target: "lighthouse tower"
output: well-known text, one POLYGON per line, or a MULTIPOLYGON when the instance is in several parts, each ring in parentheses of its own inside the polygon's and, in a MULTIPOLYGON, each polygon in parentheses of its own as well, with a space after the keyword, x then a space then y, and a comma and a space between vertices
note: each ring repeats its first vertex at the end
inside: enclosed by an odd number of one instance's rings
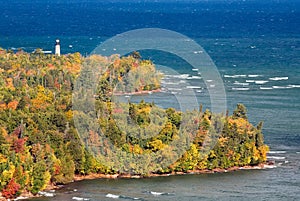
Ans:
POLYGON ((60 56, 60 42, 57 38, 55 45, 55 55, 60 56))

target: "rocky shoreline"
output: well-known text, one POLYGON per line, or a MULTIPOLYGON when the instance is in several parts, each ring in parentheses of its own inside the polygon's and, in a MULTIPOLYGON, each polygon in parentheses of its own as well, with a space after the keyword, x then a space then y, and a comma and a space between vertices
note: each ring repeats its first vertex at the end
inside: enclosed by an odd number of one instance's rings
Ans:
POLYGON ((154 173, 145 176, 143 175, 120 174, 115 174, 111 175, 103 174, 98 174, 80 175, 76 175, 74 178, 75 183, 77 181, 93 179, 115 179, 126 178, 139 179, 143 178, 162 177, 178 175, 188 175, 207 174, 220 173, 224 173, 242 170, 247 170, 264 169, 275 168, 276 166, 274 162, 273 161, 269 161, 269 162, 256 165, 257 166, 235 166, 225 169, 217 168, 210 170, 207 169, 203 170, 193 170, 186 172, 174 172, 162 174, 154 173))
MULTIPOLYGON (((274 168, 276 167, 276 165, 274 161, 268 161, 268 162, 256 165, 257 166, 235 166, 225 169, 217 168, 210 170, 207 169, 203 170, 196 170, 185 172, 175 172, 164 174, 151 173, 151 174, 145 176, 143 175, 120 174, 114 174, 112 175, 108 174, 104 174, 98 173, 100 174, 79 175, 75 175, 74 178, 73 182, 82 181, 82 180, 105 179, 120 179, 124 178, 131 179, 141 179, 143 178, 162 177, 178 175, 190 175, 205 174, 224 173, 237 171, 244 170, 249 170, 274 168)), ((45 196, 52 197, 54 196, 54 193, 56 189, 63 188, 63 185, 57 185, 51 184, 47 186, 47 187, 44 191, 37 194, 38 195, 33 195, 32 193, 28 192, 23 192, 20 196, 12 200, 19 200, 45 196)), ((8 200, 1 196, 1 192, 0 194, 0 201, 8 201, 8 200)))

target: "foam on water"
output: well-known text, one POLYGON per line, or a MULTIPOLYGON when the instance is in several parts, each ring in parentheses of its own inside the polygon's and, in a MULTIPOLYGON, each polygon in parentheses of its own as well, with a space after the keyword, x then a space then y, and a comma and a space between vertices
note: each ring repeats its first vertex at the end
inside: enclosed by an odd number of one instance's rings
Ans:
POLYGON ((150 191, 150 195, 151 194, 156 196, 166 194, 164 192, 160 192, 150 191))
POLYGON ((88 201, 89 199, 88 198, 76 197, 72 197, 73 200, 84 201, 88 201))
POLYGON ((284 80, 288 80, 290 78, 288 77, 273 77, 269 78, 269 80, 276 81, 284 80))
POLYGON ((246 80, 247 83, 254 83, 256 81, 254 80, 246 80))
POLYGON ((270 81, 258 80, 254 82, 256 83, 254 84, 265 84, 269 82, 270 81))
POLYGON ((287 157, 275 156, 267 156, 267 158, 277 160, 283 160, 287 157))
POLYGON ((186 86, 187 89, 201 89, 201 87, 199 86, 186 86))
POLYGON ((41 191, 37 193, 39 194, 46 197, 54 197, 55 195, 55 193, 51 192, 50 192, 41 191))
POLYGON ((28 199, 28 197, 21 196, 19 197, 18 197, 15 199, 13 200, 21 200, 28 199))
POLYGON ((243 78, 247 77, 247 75, 224 75, 225 78, 243 78))
POLYGON ((300 88, 300 85, 288 85, 288 87, 295 88, 300 88))
POLYGON ((249 83, 243 83, 235 81, 233 84, 238 85, 245 86, 249 86, 249 83))
POLYGON ((285 151, 269 151, 269 154, 285 154, 287 152, 285 151))
POLYGON ((271 90, 275 88, 272 87, 260 87, 261 90, 271 90))
POLYGON ((109 198, 118 199, 120 196, 119 195, 111 194, 110 193, 105 196, 109 198))
POLYGON ((275 89, 289 89, 294 87, 286 86, 271 86, 275 89))
POLYGON ((202 77, 198 76, 193 76, 191 77, 186 78, 188 79, 202 79, 202 77))
POLYGON ((241 91, 246 91, 251 89, 249 88, 232 88, 232 90, 241 91))
POLYGON ((248 75, 249 78, 253 78, 260 77, 260 75, 250 75, 252 74, 248 75))

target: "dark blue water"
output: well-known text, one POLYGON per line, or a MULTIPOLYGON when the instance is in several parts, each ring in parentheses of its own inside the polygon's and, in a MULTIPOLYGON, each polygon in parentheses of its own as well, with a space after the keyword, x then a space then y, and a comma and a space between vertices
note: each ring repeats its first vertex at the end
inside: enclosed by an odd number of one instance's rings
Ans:
MULTIPOLYGON (((52 50, 56 38, 61 39, 62 53, 77 52, 87 55, 102 42, 117 34, 134 29, 154 27, 172 30, 183 34, 197 41, 207 52, 216 64, 225 84, 228 109, 232 111, 237 103, 244 103, 247 107, 250 121, 255 124, 263 119, 265 140, 271 149, 270 157, 276 160, 278 168, 263 170, 258 170, 212 175, 184 176, 135 180, 104 180, 84 181, 72 184, 57 192, 56 198, 44 198, 35 200, 70 200, 75 197, 96 200, 128 199, 139 198, 145 200, 299 200, 300 184, 299 168, 300 150, 300 45, 300 1, 233 1, 180 1, 175 3, 171 1, 118 1, 53 1, 6 1, 1 1, 0 14, 0 47, 14 49, 21 48, 30 52, 37 48, 52 50)), ((181 73, 197 76, 197 72, 192 71, 190 66, 174 56, 158 52, 142 52, 142 56, 153 59, 155 63, 166 65, 181 73)), ((160 100, 162 105, 166 107, 176 105, 171 98, 161 100, 161 96, 172 96, 172 92, 162 94, 153 94, 143 98, 160 100)), ((199 102, 203 103, 205 107, 210 108, 209 98, 204 86, 202 92, 195 90, 199 102)), ((195 80, 182 79, 194 85, 203 85, 203 79, 195 80)))

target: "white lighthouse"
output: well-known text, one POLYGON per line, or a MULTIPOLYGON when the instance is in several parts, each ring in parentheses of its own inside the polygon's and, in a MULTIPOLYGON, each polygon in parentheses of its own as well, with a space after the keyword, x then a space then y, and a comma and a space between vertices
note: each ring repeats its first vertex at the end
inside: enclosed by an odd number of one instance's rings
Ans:
POLYGON ((55 55, 60 56, 60 42, 57 38, 55 45, 55 55))

